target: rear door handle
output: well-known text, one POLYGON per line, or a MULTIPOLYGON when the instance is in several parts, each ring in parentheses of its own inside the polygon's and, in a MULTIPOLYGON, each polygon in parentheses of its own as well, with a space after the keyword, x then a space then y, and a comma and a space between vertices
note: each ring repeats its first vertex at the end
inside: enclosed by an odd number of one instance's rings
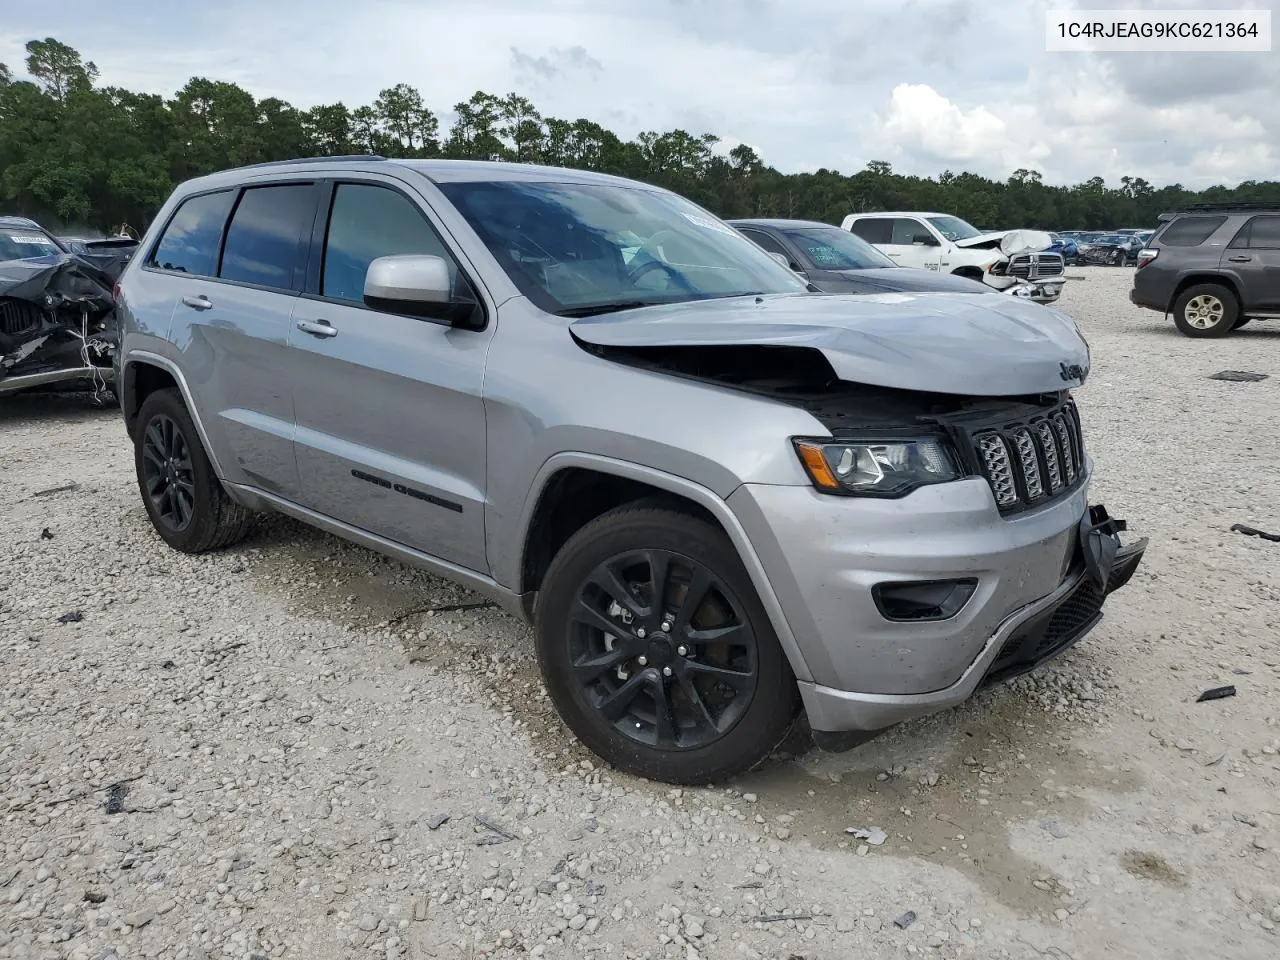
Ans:
POLYGON ((182 303, 187 306, 197 310, 204 310, 211 309, 213 305, 211 301, 203 294, 198 296, 186 296, 182 297, 182 303))
POLYGON ((338 334, 338 330, 325 320, 318 320, 314 322, 303 320, 299 320, 296 324, 297 328, 302 331, 317 337, 328 338, 334 337, 338 334))
POLYGON ((1241 263, 1244 262, 1249 262, 1252 258, 1249 256, 1232 256, 1227 259, 1231 262, 1241 263))

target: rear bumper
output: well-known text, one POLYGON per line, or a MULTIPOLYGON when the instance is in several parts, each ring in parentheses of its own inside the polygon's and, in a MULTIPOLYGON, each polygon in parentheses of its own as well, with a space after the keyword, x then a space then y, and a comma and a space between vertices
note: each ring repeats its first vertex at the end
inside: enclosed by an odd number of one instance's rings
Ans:
POLYGON ((1028 672, 1072 647, 1100 621, 1105 597, 1127 584, 1141 561, 1147 545, 1145 537, 1123 546, 1117 536, 1124 523, 1107 522, 1095 527, 1095 522, 1106 513, 1099 508, 1090 508, 1078 525, 1076 548, 1067 575, 1054 591, 1012 613, 992 632, 979 653, 955 682, 940 690, 919 694, 870 694, 836 689, 813 683, 800 683, 809 722, 818 743, 829 749, 844 749, 887 727, 954 706, 969 698, 979 687, 1028 672))

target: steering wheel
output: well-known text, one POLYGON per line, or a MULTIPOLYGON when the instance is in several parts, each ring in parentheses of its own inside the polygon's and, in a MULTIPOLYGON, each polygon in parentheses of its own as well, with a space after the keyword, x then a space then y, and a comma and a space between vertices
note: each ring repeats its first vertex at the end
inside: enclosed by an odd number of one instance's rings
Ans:
POLYGON ((649 258, 637 267, 627 272, 627 279, 633 284, 653 270, 660 269, 689 292, 694 292, 694 289, 683 276, 657 255, 656 249, 667 239, 677 239, 681 237, 676 231, 665 229, 652 234, 638 249, 632 259, 638 258, 643 252, 649 258))

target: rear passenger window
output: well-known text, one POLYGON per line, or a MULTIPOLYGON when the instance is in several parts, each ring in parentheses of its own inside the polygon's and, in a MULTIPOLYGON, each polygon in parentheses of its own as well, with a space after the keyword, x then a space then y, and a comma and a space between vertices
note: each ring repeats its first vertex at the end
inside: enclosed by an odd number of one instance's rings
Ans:
POLYGON ((182 203, 164 231, 148 263, 151 266, 202 276, 215 276, 222 232, 234 195, 230 190, 190 197, 182 203))
POLYGON ((245 189, 237 205, 228 228, 219 276, 224 279, 286 290, 299 289, 305 258, 304 238, 309 236, 315 214, 314 189, 311 184, 288 184, 245 189))
POLYGON ((1225 215, 1215 217, 1182 217, 1172 222, 1159 237, 1159 242, 1166 246, 1197 246, 1209 238, 1226 220, 1225 215))
POLYGON ((851 232, 872 244, 885 244, 890 242, 893 222, 892 218, 865 218, 855 221, 851 226, 851 232))
POLYGON ((456 265, 441 240, 420 210, 403 195, 391 189, 375 185, 339 184, 335 192, 327 232, 321 288, 322 296, 362 303, 365 277, 369 264, 378 257, 400 254, 428 254, 442 257, 450 266, 451 279, 456 282, 456 265))

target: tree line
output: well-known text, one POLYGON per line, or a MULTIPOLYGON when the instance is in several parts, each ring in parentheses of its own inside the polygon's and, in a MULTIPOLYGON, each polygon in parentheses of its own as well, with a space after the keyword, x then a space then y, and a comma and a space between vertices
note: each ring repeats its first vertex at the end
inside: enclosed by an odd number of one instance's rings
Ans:
POLYGON ((896 174, 888 163, 876 160, 851 175, 832 170, 785 174, 769 166, 746 144, 723 150, 717 135, 683 130, 647 131, 627 141, 592 120, 544 117, 525 96, 479 92, 452 108, 456 118, 447 130, 416 88, 404 83, 383 90, 373 103, 352 108, 340 102, 301 110, 278 98, 258 99, 236 84, 196 77, 170 98, 98 84, 99 69, 70 46, 51 38, 26 43, 26 81, 0 62, 0 212, 30 216, 54 226, 107 230, 126 223, 141 233, 174 186, 187 178, 234 166, 297 157, 372 153, 396 157, 441 157, 545 163, 621 175, 674 189, 724 217, 790 217, 838 223, 847 213, 891 209, 926 209, 953 213, 983 228, 1091 229, 1153 225, 1160 212, 1193 202, 1280 201, 1280 181, 1246 181, 1233 188, 1217 186, 1196 192, 1175 184, 1157 189, 1141 177, 1123 176, 1119 185, 1109 187, 1100 176, 1071 186, 1046 184, 1035 170, 1017 169, 1004 181, 947 170, 933 178, 896 174))

